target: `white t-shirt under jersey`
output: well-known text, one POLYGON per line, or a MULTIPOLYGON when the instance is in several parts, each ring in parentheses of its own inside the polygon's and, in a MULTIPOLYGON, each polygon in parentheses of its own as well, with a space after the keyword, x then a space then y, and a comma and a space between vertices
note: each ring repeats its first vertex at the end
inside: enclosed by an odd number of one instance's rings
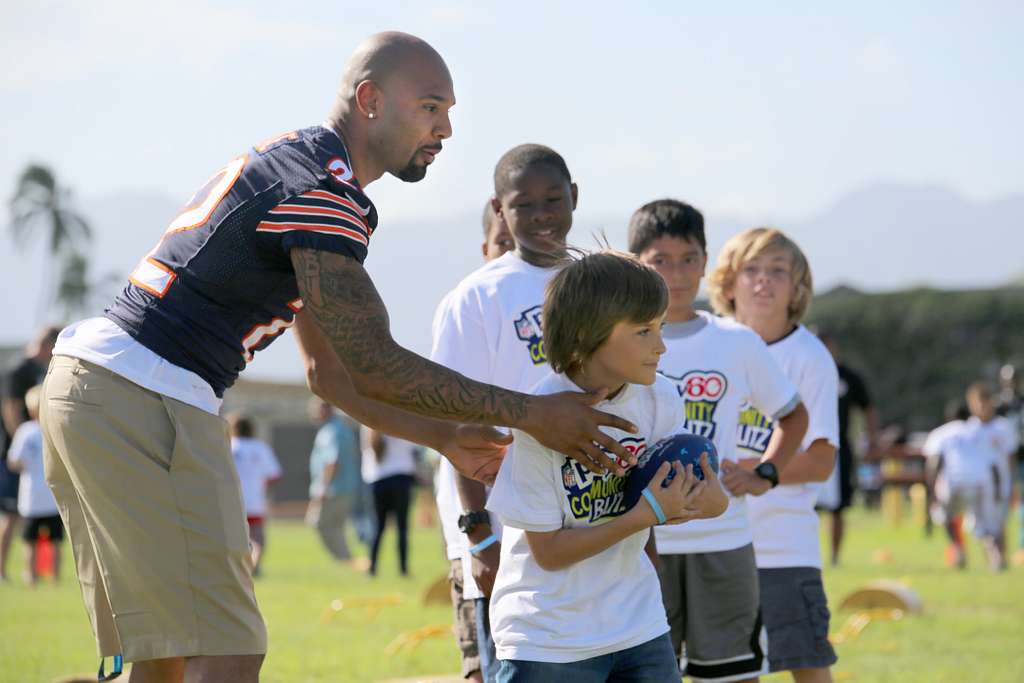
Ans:
POLYGON ((250 517, 261 517, 267 514, 266 488, 268 483, 281 477, 282 469, 271 447, 261 440, 247 437, 231 437, 231 449, 240 479, 246 515, 250 517))
POLYGON ((31 420, 23 423, 16 429, 8 453, 9 462, 20 464, 22 468, 20 476, 17 503, 18 513, 25 518, 34 518, 58 515, 58 507, 54 496, 46 482, 43 459, 43 439, 39 421, 31 420))
MULTIPOLYGON (((487 505, 488 509, 502 518, 505 528, 500 564, 490 602, 490 623, 498 658, 564 663, 573 662, 618 651, 652 640, 668 631, 657 573, 644 550, 650 531, 638 532, 596 555, 559 570, 549 571, 540 568, 530 551, 525 531, 548 532, 564 528, 584 528, 603 524, 625 512, 622 499, 624 478, 610 473, 598 477, 566 457, 546 449, 528 435, 515 430, 515 441, 503 464, 487 505)), ((648 445, 680 430, 682 417, 676 390, 661 376, 653 386, 628 385, 614 398, 595 407, 630 420, 640 429, 636 435, 608 428, 604 431, 640 454, 648 445)), ((547 394, 579 389, 565 376, 552 374, 535 388, 534 393, 547 394)))
MULTIPOLYGON (((545 287, 558 269, 531 266, 512 251, 483 266, 468 276, 442 300, 434 316, 431 359, 472 379, 516 391, 528 391, 550 372, 543 346, 541 315, 545 287)), ((465 573, 464 598, 483 597, 471 575, 471 565, 466 536, 457 528, 457 519, 464 512, 456 488, 455 470, 447 459, 442 459, 438 470, 436 497, 446 543, 448 560, 462 558, 465 573)), ((500 535, 500 525, 493 520, 492 528, 500 535)))
MULTIPOLYGON (((759 568, 799 567, 821 567, 818 521, 815 505, 822 483, 781 485, 760 496, 748 496, 748 509, 753 531, 756 560, 759 568)), ((838 372, 835 362, 825 346, 817 337, 801 325, 786 337, 769 345, 768 349, 785 374, 796 384, 809 416, 808 428, 801 445, 801 451, 809 447, 815 440, 823 439, 838 449, 838 372)), ((741 457, 761 458, 772 432, 772 422, 750 405, 741 409, 738 441, 741 457)))
MULTIPOLYGON (((791 411, 799 400, 796 389, 777 366, 764 343, 752 330, 733 321, 701 312, 695 320, 665 325, 663 336, 667 349, 659 364, 659 372, 675 384, 686 419, 686 430, 712 439, 721 459, 736 460, 736 440, 737 420, 741 403, 748 400, 769 415, 784 415, 791 411)), ((655 531, 659 554, 681 554, 725 551, 741 547, 752 541, 744 497, 729 497, 729 508, 720 517, 667 527, 657 527, 655 531)))
POLYGON ((95 317, 74 323, 63 330, 58 337, 53 351, 53 355, 74 357, 102 367, 144 388, 180 401, 215 415, 219 414, 222 401, 207 382, 194 373, 171 363, 141 344, 112 321, 104 317, 95 317))

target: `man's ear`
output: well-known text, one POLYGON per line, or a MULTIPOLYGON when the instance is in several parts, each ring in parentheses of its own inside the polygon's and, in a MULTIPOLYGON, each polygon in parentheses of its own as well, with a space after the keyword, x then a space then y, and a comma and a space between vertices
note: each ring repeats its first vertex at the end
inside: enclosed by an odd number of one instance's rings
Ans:
POLYGON ((356 107, 362 115, 368 118, 373 118, 377 116, 381 98, 381 91, 373 81, 369 80, 364 80, 357 85, 355 92, 356 107))
POLYGON ((572 201, 572 209, 574 210, 577 208, 579 191, 576 183, 571 183, 570 185, 572 201))

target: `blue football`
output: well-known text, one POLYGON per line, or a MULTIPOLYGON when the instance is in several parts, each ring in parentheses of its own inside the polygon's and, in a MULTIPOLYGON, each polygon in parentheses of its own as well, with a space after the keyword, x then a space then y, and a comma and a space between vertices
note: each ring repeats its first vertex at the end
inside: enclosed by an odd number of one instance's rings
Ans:
MULTIPOLYGON (((678 461, 683 465, 691 465, 697 478, 703 480, 704 476, 700 463, 700 455, 707 451, 710 465, 715 473, 719 472, 718 454, 713 442, 705 437, 684 433, 680 433, 665 438, 648 448, 640 455, 637 466, 627 472, 624 493, 624 505, 626 509, 632 508, 640 498, 643 490, 649 486, 651 480, 664 461, 678 461)), ((669 473, 663 485, 667 485, 674 477, 674 470, 669 473)))

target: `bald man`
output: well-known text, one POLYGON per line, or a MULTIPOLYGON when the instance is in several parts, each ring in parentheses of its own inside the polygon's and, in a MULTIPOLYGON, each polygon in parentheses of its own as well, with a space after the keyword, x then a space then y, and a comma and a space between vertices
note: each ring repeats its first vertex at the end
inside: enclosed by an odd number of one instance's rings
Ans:
POLYGON ((575 457, 592 469, 617 467, 602 449, 627 459, 628 454, 598 426, 630 429, 631 425, 590 407, 603 396, 578 394, 533 397, 475 382, 404 349, 390 335, 388 314, 363 264, 378 215, 364 188, 386 172, 408 182, 420 181, 452 132, 448 114, 455 101, 451 75, 436 50, 407 33, 383 33, 368 38, 349 59, 333 109, 323 125, 288 132, 254 146, 216 172, 191 199, 133 271, 126 286, 103 317, 77 322, 60 333, 41 405, 47 475, 72 541, 78 574, 101 656, 134 662, 130 681, 256 681, 266 647, 266 632, 253 592, 245 517, 225 424, 218 414, 223 395, 254 355, 294 324, 311 390, 366 425, 438 449, 462 473, 486 481, 494 479, 508 440, 493 425, 521 428, 549 447, 575 457))

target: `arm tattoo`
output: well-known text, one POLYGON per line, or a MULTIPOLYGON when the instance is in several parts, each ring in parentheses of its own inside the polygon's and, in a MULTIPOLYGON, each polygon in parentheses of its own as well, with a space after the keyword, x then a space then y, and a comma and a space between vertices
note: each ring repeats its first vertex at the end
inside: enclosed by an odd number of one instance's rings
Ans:
POLYGON ((392 339, 387 311, 371 279, 362 266, 352 258, 328 252, 296 248, 291 253, 300 291, 305 305, 357 384, 371 383, 376 388, 375 397, 383 401, 430 417, 488 424, 515 426, 526 416, 528 396, 476 382, 407 350, 392 339))

